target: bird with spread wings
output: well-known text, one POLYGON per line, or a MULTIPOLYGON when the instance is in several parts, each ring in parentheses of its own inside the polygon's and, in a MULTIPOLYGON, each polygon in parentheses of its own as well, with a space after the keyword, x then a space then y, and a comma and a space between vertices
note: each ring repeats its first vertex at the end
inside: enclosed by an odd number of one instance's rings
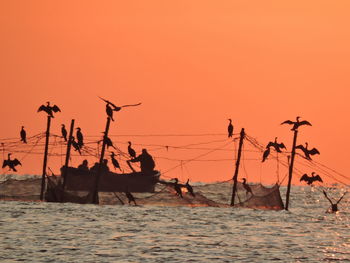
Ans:
POLYGON ((106 112, 108 116, 109 117, 110 117, 112 121, 114 121, 113 116, 113 111, 120 111, 122 108, 127 107, 137 106, 141 105, 141 103, 133 104, 124 105, 120 106, 117 106, 108 100, 104 99, 100 97, 99 98, 105 102, 106 102, 106 112))

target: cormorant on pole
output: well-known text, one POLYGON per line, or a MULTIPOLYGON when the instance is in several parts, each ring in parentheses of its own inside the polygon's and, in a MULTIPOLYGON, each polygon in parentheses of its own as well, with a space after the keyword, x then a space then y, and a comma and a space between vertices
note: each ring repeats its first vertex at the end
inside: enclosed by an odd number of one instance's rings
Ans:
POLYGON ((117 149, 113 144, 112 140, 107 136, 106 136, 105 132, 101 132, 104 134, 103 139, 102 141, 106 143, 104 144, 107 146, 107 150, 110 146, 111 147, 117 150, 117 149))
POLYGON ((75 141, 75 139, 73 135, 71 138, 71 144, 75 150, 76 151, 78 151, 81 156, 81 152, 79 143, 75 141))
POLYGON ((77 141, 78 144, 80 149, 82 148, 84 144, 83 139, 83 135, 81 131, 81 128, 79 127, 75 128, 77 129, 76 133, 77 141))
POLYGON ((23 141, 23 143, 27 143, 26 138, 26 131, 24 130, 24 126, 22 126, 20 133, 21 141, 23 141))
POLYGON ((115 159, 115 155, 114 152, 111 152, 111 156, 110 154, 111 158, 111 160, 113 165, 115 169, 117 168, 121 170, 119 162, 115 159))
POLYGON ((2 168, 5 168, 7 166, 9 167, 9 171, 11 170, 15 172, 16 172, 18 171, 14 168, 18 165, 22 165, 18 159, 15 159, 11 160, 10 156, 13 154, 9 153, 8 154, 8 159, 3 162, 2 168))
POLYGON ((108 116, 109 117, 110 117, 112 121, 114 121, 113 116, 113 111, 120 111, 122 108, 127 107, 133 106, 137 106, 141 105, 141 103, 133 104, 118 106, 117 106, 108 100, 104 99, 100 97, 99 98, 105 102, 106 102, 106 112, 108 116))
POLYGON ((313 182, 318 181, 322 183, 323 183, 323 181, 321 177, 317 174, 314 172, 312 172, 311 176, 309 176, 306 174, 305 174, 300 178, 300 182, 303 181, 304 181, 309 185, 313 184, 313 182))
POLYGON ((231 119, 227 119, 229 120, 229 124, 227 130, 228 128, 228 136, 229 138, 233 136, 233 130, 234 128, 232 124, 232 120, 231 119))
POLYGON ((128 152, 129 154, 133 159, 136 158, 136 151, 131 147, 131 143, 129 140, 128 145, 129 143, 128 148, 128 152))
POLYGON ((294 122, 290 120, 287 120, 281 123, 281 125, 286 124, 293 125, 292 129, 290 130, 297 130, 299 126, 306 125, 312 126, 311 123, 305 120, 304 121, 300 121, 298 120, 302 117, 298 116, 296 117, 296 121, 294 122))
POLYGON ((277 142, 277 138, 276 136, 274 142, 272 142, 270 141, 266 147, 267 148, 271 146, 275 148, 276 151, 280 153, 282 152, 281 149, 286 149, 285 145, 283 143, 279 143, 277 142))
POLYGON ((306 159, 311 160, 312 160, 310 156, 311 155, 320 154, 320 153, 316 148, 312 148, 310 151, 308 148, 308 144, 306 141, 305 146, 305 148, 303 145, 299 145, 294 148, 299 149, 301 149, 304 153, 306 159))
POLYGON ((64 124, 60 125, 63 127, 61 127, 61 131, 62 139, 63 137, 66 142, 67 140, 67 131, 64 124))
POLYGON ((60 112, 61 112, 60 108, 57 106, 56 105, 50 106, 50 102, 48 100, 46 107, 45 105, 41 105, 38 110, 37 112, 44 111, 52 118, 54 118, 53 113, 60 112))

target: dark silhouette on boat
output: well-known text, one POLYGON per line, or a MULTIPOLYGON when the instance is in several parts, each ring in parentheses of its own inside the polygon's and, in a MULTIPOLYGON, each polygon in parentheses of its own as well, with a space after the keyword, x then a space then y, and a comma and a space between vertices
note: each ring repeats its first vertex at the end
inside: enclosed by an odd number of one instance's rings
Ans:
POLYGON ((135 158, 136 158, 136 151, 131 147, 131 143, 129 140, 128 145, 128 152, 130 156, 130 157, 135 158))
POLYGON ((114 168, 117 169, 117 168, 121 170, 121 168, 119 163, 115 158, 115 153, 113 152, 111 152, 111 155, 110 155, 112 163, 114 168))

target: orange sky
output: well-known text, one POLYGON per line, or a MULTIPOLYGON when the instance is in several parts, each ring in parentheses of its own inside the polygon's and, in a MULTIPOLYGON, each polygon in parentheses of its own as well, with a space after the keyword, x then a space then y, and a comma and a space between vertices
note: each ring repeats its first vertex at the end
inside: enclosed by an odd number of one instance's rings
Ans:
MULTIPOLYGON (((62 110, 53 121, 53 132, 58 134, 61 122, 69 125, 70 118, 75 118, 85 135, 99 135, 105 124, 104 105, 96 96, 105 97, 118 104, 142 102, 142 106, 117 112, 117 120, 111 127, 111 134, 185 134, 226 133, 227 118, 233 118, 236 133, 244 126, 248 134, 265 143, 277 136, 290 147, 293 135, 288 128, 278 125, 283 121, 299 115, 314 125, 300 130, 299 143, 309 142, 310 146, 319 148, 321 155, 313 158, 348 176, 349 170, 347 151, 350 147, 349 132, 350 34, 349 1, 182 1, 12 1, 0 1, 0 83, 2 98, 0 109, 2 124, 0 138, 18 137, 21 125, 25 125, 29 136, 45 130, 45 115, 36 113, 37 107, 48 100, 60 106, 62 110)), ((188 163, 185 168, 168 173, 170 177, 190 178, 195 181, 212 181, 229 179, 233 173, 234 161, 188 163)), ((123 142, 131 140, 140 146, 134 146, 138 152, 146 144, 179 145, 225 139, 225 135, 218 137, 118 138, 123 142)), ((275 171, 266 170, 258 160, 255 168, 248 160, 245 167, 252 181, 263 179, 271 182, 275 180, 275 171)), ((19 173, 41 173, 42 156, 27 157, 19 173)), ((188 159, 200 155, 204 151, 179 152, 162 150, 151 155, 179 159, 188 159)), ((234 158, 233 149, 225 155, 214 153, 204 158, 209 159, 234 158)), ((167 170, 179 163, 158 160, 159 170, 167 170)), ((61 164, 61 160, 50 159, 49 166, 56 168, 61 164)), ((77 164, 83 159, 75 156, 72 163, 77 164)), ((126 143, 118 146, 126 149, 126 143)), ((16 154, 21 159, 23 154, 16 154)))

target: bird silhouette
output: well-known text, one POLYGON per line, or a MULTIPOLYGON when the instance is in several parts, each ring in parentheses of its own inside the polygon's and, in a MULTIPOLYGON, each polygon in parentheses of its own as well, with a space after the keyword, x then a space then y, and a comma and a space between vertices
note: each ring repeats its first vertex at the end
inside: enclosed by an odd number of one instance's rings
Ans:
POLYGON ((233 130, 234 128, 232 124, 232 120, 231 119, 227 119, 229 120, 229 124, 227 130, 228 128, 228 136, 229 138, 232 137, 233 133, 233 130))
POLYGON ((274 142, 272 142, 270 141, 266 147, 267 148, 272 146, 273 147, 274 147, 277 152, 281 153, 282 151, 279 149, 286 149, 285 145, 283 143, 279 143, 277 142, 277 138, 276 136, 274 142))
POLYGON ((292 129, 290 130, 297 130, 299 126, 306 125, 312 126, 311 123, 305 120, 304 121, 300 121, 298 120, 302 117, 298 116, 296 117, 296 121, 294 122, 290 120, 287 120, 281 123, 281 125, 286 124, 293 125, 292 129))
POLYGON ((64 124, 60 125, 62 126, 61 129, 61 134, 65 141, 67 141, 67 130, 65 129, 65 125, 64 124))
POLYGON ((112 121, 114 121, 113 116, 113 111, 120 111, 122 108, 127 107, 133 106, 137 106, 141 105, 141 103, 125 105, 121 106, 117 106, 108 100, 104 99, 100 97, 99 98, 105 102, 106 102, 106 110, 107 116, 111 118, 112 121))
POLYGON ((22 126, 20 133, 21 141, 23 141, 23 143, 27 143, 26 136, 26 131, 24 130, 24 126, 22 126))
POLYGON ((115 153, 113 152, 112 151, 110 157, 111 155, 111 160, 113 165, 115 169, 118 168, 121 170, 119 162, 115 159, 115 153))
POLYGON ((56 105, 50 106, 50 102, 47 102, 47 103, 46 107, 45 105, 41 105, 38 110, 37 112, 44 111, 51 117, 54 118, 53 113, 60 112, 61 112, 60 108, 57 106, 56 105))
POLYGON ((195 197, 195 194, 194 194, 192 186, 189 184, 189 179, 188 179, 185 185, 188 192, 194 197, 195 197))
POLYGON ((15 172, 17 172, 16 168, 14 168, 18 165, 22 165, 20 161, 17 159, 13 159, 12 161, 10 156, 13 154, 9 153, 8 154, 8 159, 3 162, 2 168, 5 168, 7 166, 9 167, 9 171, 12 170, 15 172))
POLYGON ((244 188, 246 191, 246 196, 249 192, 250 193, 253 195, 251 188, 246 182, 246 179, 245 178, 241 179, 243 180, 242 184, 244 188))
POLYGON ((81 128, 79 127, 75 128, 77 129, 76 133, 77 141, 78 145, 79 143, 79 147, 80 149, 82 148, 84 144, 83 139, 83 135, 81 131, 81 128))
POLYGON ((178 183, 178 179, 176 178, 172 179, 176 181, 175 182, 174 185, 173 185, 177 195, 181 197, 182 199, 183 197, 181 187, 178 183))
POLYGON ((306 141, 305 146, 305 148, 303 145, 299 145, 294 148, 299 149, 300 149, 304 152, 305 156, 306 159, 311 160, 312 160, 310 156, 311 155, 320 154, 320 153, 316 148, 312 148, 310 151, 308 148, 308 144, 306 141))
POLYGON ((105 143, 107 147, 107 150, 110 146, 111 147, 117 150, 115 146, 114 146, 112 141, 108 136, 107 137, 105 132, 101 132, 104 134, 103 140, 105 143))
POLYGON ((313 184, 313 182, 318 181, 322 183, 323 183, 323 181, 319 175, 318 175, 314 172, 312 172, 311 176, 309 176, 306 174, 305 174, 300 178, 300 182, 303 181, 304 181, 309 185, 313 184))
POLYGON ((81 156, 81 150, 78 142, 76 142, 74 136, 72 136, 71 139, 71 143, 73 147, 75 150, 76 151, 78 151, 81 156))
POLYGON ((131 147, 131 143, 129 140, 128 145, 129 143, 128 147, 128 151, 129 155, 133 158, 136 158, 136 151, 131 147))
POLYGON ((129 205, 131 202, 134 202, 135 207, 137 205, 134 197, 131 193, 128 188, 125 190, 125 194, 128 200, 129 205))
POLYGON ((264 162, 266 160, 270 153, 270 147, 267 147, 263 154, 263 157, 262 162, 264 162))

